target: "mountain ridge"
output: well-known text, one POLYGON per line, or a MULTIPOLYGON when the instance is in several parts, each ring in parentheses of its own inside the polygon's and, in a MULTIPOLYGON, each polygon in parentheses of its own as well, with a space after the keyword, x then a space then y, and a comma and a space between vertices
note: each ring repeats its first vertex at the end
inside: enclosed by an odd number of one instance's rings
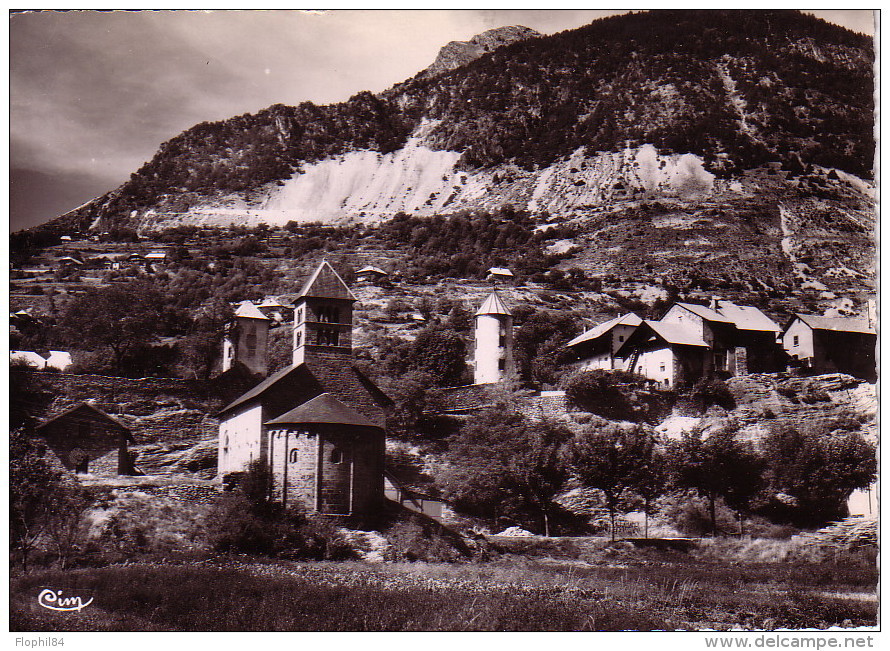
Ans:
MULTIPOLYGON (((63 222, 80 228, 106 229, 127 224, 152 231, 154 215, 165 213, 201 222, 206 211, 231 205, 231 211, 282 207, 281 188, 308 183, 307 171, 316 176, 321 166, 330 179, 343 160, 363 156, 369 166, 351 181, 372 180, 383 156, 408 158, 406 144, 432 151, 442 181, 410 207, 417 213, 488 206, 497 200, 550 210, 529 194, 529 176, 563 179, 561 187, 580 188, 592 179, 571 177, 583 168, 564 164, 571 159, 600 168, 607 158, 654 149, 660 165, 688 154, 687 163, 704 171, 698 178, 735 179, 742 170, 776 160, 793 170, 815 164, 869 178, 873 154, 871 72, 872 48, 867 38, 796 11, 664 11, 619 15, 553 35, 515 40, 434 75, 425 71, 377 95, 362 91, 343 103, 318 107, 306 101, 296 107, 280 105, 217 123, 201 123, 161 145, 157 154, 121 187, 62 217, 63 222), (461 190, 450 203, 448 182, 463 175, 477 179, 482 187, 475 199, 461 190), (503 191, 504 178, 526 178, 514 192, 503 191)), ((340 219, 375 219, 398 211, 399 193, 416 192, 415 186, 394 184, 389 201, 372 200, 382 210, 362 210, 361 197, 371 192, 365 185, 330 205, 324 221, 342 208, 340 219)), ((593 205, 607 205, 636 172, 631 161, 589 193, 593 205)), ((295 208, 290 217, 307 222, 318 217, 295 208)), ((553 209, 575 208, 573 202, 557 202, 553 209)), ((321 193, 326 200, 337 194, 329 188, 321 193)), ((546 181, 538 194, 549 193, 546 181)), ((313 196, 296 194, 315 204, 313 196)))

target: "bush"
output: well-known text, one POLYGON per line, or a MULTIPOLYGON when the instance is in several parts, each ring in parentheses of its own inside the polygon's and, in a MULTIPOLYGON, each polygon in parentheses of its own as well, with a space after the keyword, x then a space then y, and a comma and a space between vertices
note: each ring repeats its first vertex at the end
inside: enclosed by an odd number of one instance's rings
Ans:
POLYGON ((713 406, 718 406, 726 410, 730 410, 734 409, 736 405, 735 400, 725 382, 718 379, 710 378, 704 378, 694 385, 690 393, 690 397, 695 406, 703 413, 713 406))

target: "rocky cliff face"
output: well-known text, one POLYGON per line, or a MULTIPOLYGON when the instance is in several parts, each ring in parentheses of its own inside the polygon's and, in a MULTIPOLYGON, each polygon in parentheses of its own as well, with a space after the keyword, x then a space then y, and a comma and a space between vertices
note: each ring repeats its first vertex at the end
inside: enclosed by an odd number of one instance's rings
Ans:
POLYGON ((420 74, 424 77, 431 77, 467 64, 483 55, 505 45, 529 38, 542 36, 538 31, 522 26, 509 26, 489 30, 473 37, 468 41, 453 41, 442 47, 435 61, 420 74))

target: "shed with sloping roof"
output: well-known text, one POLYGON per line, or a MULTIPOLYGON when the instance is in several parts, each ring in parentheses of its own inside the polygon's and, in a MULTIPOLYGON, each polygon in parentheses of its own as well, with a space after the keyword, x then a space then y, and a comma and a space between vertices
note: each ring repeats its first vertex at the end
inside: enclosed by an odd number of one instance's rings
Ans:
POLYGON ((55 415, 36 427, 36 434, 45 439, 48 447, 66 469, 81 474, 90 474, 107 476, 136 474, 127 445, 134 441, 130 429, 120 421, 87 402, 83 402, 55 415))

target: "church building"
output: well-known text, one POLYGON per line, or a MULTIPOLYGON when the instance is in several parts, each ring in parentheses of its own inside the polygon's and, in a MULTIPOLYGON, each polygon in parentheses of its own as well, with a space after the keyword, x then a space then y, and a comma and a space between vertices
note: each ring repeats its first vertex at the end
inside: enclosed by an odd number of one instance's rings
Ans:
POLYGON ((283 501, 300 500, 307 509, 329 514, 348 515, 375 512, 383 498, 383 479, 385 411, 393 402, 354 365, 352 345, 352 320, 355 295, 325 259, 308 279, 295 302, 293 333, 293 363, 270 376, 225 407, 220 413, 218 472, 220 478, 244 471, 252 461, 259 460, 269 465, 273 475, 273 495, 283 501))

